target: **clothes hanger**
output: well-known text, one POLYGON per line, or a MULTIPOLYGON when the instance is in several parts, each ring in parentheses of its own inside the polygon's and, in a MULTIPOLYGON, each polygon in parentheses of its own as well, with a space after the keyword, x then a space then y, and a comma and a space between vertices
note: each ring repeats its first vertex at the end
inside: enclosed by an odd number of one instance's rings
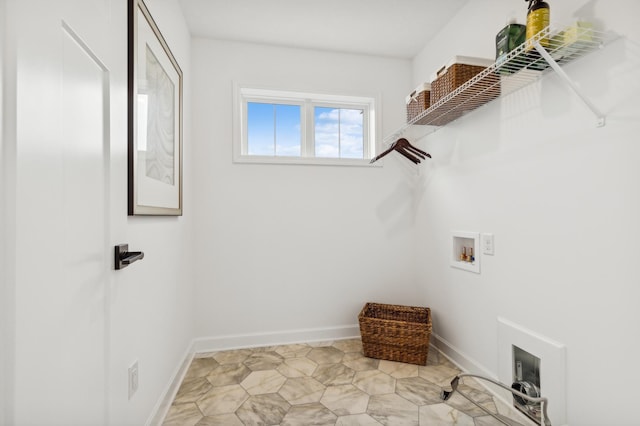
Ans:
POLYGON ((424 151, 420 149, 413 146, 408 140, 404 138, 400 138, 391 145, 388 149, 377 156, 370 161, 371 164, 393 151, 395 151, 399 153, 411 161, 415 164, 419 164, 421 159, 431 158, 431 155, 424 151))

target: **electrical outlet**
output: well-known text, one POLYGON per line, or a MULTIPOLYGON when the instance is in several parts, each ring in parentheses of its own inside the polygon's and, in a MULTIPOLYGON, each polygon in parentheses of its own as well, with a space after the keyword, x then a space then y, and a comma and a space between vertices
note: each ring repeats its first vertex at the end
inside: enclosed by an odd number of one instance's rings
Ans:
POLYGON ((138 362, 137 360, 128 368, 128 398, 131 399, 138 390, 139 382, 139 375, 138 362))

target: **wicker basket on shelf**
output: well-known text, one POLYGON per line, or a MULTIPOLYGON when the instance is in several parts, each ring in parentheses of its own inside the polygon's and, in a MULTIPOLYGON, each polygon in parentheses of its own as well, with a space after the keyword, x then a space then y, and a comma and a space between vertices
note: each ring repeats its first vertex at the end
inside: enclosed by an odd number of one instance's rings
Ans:
MULTIPOLYGON (((440 100, 489 67, 494 62, 486 59, 460 56, 456 56, 446 65, 439 70, 431 84, 431 105, 436 104, 440 100)), ((498 76, 493 73, 487 73, 486 76, 475 84, 469 90, 480 96, 482 100, 481 104, 500 96, 500 80, 498 76)), ((468 106, 467 110, 476 108, 479 104, 475 103, 468 106)))
POLYGON ((372 303, 365 304, 358 317, 364 353, 367 357, 422 365, 426 365, 432 327, 430 309, 423 307, 417 307, 372 303))
MULTIPOLYGON (((430 84, 425 83, 419 86, 406 98, 407 118, 407 123, 411 122, 416 117, 430 107, 430 84)), ((424 124, 419 121, 413 124, 424 124)))

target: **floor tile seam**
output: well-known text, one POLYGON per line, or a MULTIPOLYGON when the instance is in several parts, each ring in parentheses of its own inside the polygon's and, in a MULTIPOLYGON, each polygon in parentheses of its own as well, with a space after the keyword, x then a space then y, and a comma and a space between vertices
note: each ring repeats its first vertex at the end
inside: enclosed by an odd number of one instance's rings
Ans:
MULTIPOLYGON (((195 406, 202 417, 206 417, 206 416, 200 407, 196 402, 188 402, 184 403, 172 404, 172 407, 182 406, 190 404, 196 405, 195 406)), ((165 420, 166 422, 166 419, 164 419, 163 424, 165 420)))
MULTIPOLYGON (((387 393, 383 394, 371 395, 367 405, 367 410, 366 408, 365 414, 366 414, 375 421, 379 423, 378 420, 373 417, 369 407, 371 403, 371 397, 376 396, 380 396, 395 395, 399 397, 401 395, 397 395, 394 391, 393 393, 387 393)), ((416 405, 416 408, 418 412, 418 422, 419 420, 419 415, 420 407, 416 405)), ((414 405, 416 404, 411 403, 414 405)))
MULTIPOLYGON (((199 408, 195 402, 185 402, 183 403, 175 403, 171 405, 171 408, 176 408, 189 405, 191 404, 195 405, 199 412, 202 414, 202 412, 199 408)), ((166 417, 163 421, 163 423, 167 421, 166 417)), ((168 414, 167 412, 167 418, 168 416, 169 412, 168 414)))
MULTIPOLYGON (((200 404, 201 401, 206 398, 209 392, 208 392, 204 394, 194 402, 199 410, 205 417, 207 416, 204 412, 200 404)), ((218 388, 224 387, 227 386, 241 386, 238 384, 236 385, 229 385, 219 386, 218 388)), ((243 404, 247 401, 248 397, 242 401, 239 406, 243 404)), ((248 396, 252 396, 248 394, 248 392, 241 387, 248 396)), ((223 414, 229 414, 227 413, 220 413, 223 414)), ((235 409, 234 412, 232 413, 235 413, 235 409)))
MULTIPOLYGON (((415 405, 420 409, 421 407, 435 405, 442 403, 446 403, 446 401, 432 403, 418 404, 408 399, 396 392, 394 392, 396 395, 414 405, 415 405)), ((414 395, 417 393, 415 392, 411 392, 412 395, 414 395)), ((451 407, 454 408, 456 407, 451 407)))
MULTIPOLYGON (((355 389, 360 391, 367 396, 367 407, 364 412, 360 413, 351 413, 348 415, 368 414, 367 412, 369 403, 371 398, 370 394, 362 390, 356 386, 352 383, 347 384, 355 388, 355 389)), ((337 416, 340 417, 344 415, 339 415, 336 413, 330 408, 323 403, 322 400, 323 399, 325 394, 330 387, 343 386, 347 386, 345 385, 332 385, 328 386, 325 386, 325 389, 322 396, 318 402, 321 404, 337 416)))
MULTIPOLYGON (((336 422, 337 424, 337 419, 338 419, 345 416, 352 415, 367 414, 367 410, 365 408, 365 411, 361 413, 350 413, 346 415, 339 414, 327 406, 322 402, 322 397, 320 401, 317 402, 319 403, 337 417, 336 422)), ((368 407, 368 401, 367 403, 367 409, 368 407)))

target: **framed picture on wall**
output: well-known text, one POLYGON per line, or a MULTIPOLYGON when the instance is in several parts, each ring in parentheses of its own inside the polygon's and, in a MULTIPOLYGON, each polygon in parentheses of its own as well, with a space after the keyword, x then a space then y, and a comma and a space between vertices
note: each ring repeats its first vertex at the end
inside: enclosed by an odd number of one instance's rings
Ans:
POLYGON ((143 0, 128 0, 128 202, 128 215, 182 215, 182 120, 183 74, 177 62, 143 0))

